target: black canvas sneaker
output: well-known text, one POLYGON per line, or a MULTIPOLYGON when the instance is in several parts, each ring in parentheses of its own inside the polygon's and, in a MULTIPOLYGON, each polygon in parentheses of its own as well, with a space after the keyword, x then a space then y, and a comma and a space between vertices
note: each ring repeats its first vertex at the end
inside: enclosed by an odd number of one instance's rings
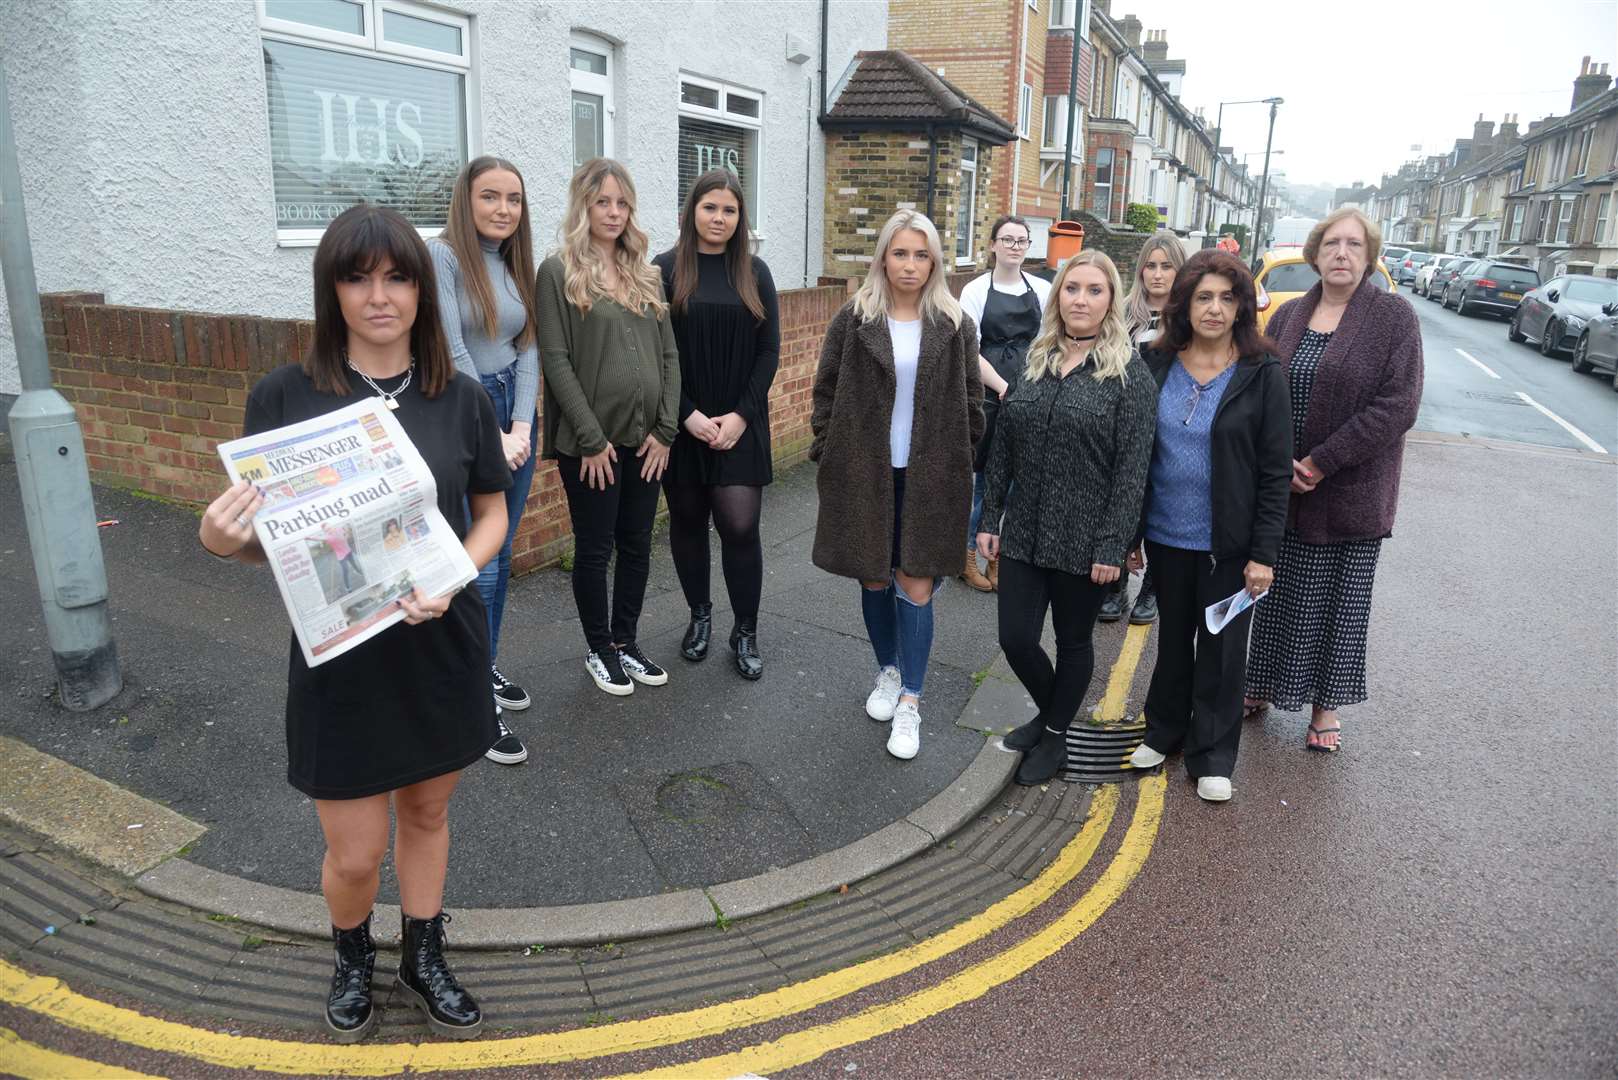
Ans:
POLYGON ((505 710, 514 712, 528 709, 532 703, 530 695, 521 687, 507 679, 496 666, 491 665, 491 672, 493 693, 496 704, 505 710))
POLYGON ((600 651, 590 651, 585 658, 585 664, 588 672, 598 687, 607 693, 618 696, 627 696, 634 692, 634 684, 626 673, 617 650, 610 647, 600 651))
POLYGON ((497 722, 499 737, 485 753, 485 758, 504 765, 515 765, 524 762, 528 757, 528 750, 521 741, 504 722, 500 707, 497 706, 497 722))
POLYGON ((632 679, 645 685, 660 686, 668 683, 668 673, 646 657, 637 644, 632 643, 618 648, 619 655, 623 669, 632 679))

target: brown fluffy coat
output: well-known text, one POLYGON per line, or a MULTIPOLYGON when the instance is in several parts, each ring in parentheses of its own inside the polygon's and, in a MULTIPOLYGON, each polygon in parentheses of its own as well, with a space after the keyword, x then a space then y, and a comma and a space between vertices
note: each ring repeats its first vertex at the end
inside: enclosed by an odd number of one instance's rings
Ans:
MULTIPOLYGON (((819 507, 812 562, 829 573, 869 581, 886 580, 890 575, 894 507, 889 432, 897 382, 891 339, 885 319, 862 323, 850 302, 835 315, 826 332, 813 389, 811 460, 818 462, 819 507)), ((912 435, 901 524, 900 570, 915 577, 939 577, 960 572, 971 503, 973 447, 982 434, 984 424, 976 326, 964 313, 958 328, 945 319, 930 319, 924 324, 918 362, 912 435)))

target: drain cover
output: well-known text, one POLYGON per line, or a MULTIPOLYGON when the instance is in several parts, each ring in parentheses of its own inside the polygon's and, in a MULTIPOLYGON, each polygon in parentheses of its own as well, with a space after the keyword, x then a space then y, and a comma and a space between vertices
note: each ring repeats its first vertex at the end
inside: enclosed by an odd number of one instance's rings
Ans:
POLYGON ((655 798, 658 809, 673 819, 692 824, 712 821, 724 815, 731 800, 732 789, 728 783, 700 771, 672 775, 658 787, 655 798))

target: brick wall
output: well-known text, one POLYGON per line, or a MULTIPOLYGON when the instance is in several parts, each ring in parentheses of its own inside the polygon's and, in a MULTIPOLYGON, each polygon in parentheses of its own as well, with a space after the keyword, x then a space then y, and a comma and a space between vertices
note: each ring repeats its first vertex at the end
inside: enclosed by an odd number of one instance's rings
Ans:
MULTIPOLYGON (((825 191, 824 265, 826 274, 836 279, 865 278, 879 233, 887 220, 900 206, 927 212, 928 144, 925 130, 891 132, 831 132, 827 139, 827 179, 825 191)), ((972 222, 962 220, 960 152, 962 140, 959 132, 941 131, 936 134, 936 153, 933 221, 939 232, 946 265, 953 268, 957 229, 968 228, 974 231, 973 255, 982 263, 988 226, 996 212, 988 196, 996 155, 1005 149, 978 144, 977 200, 972 222)))
MULTIPOLYGON (((82 427, 90 473, 95 482, 136 489, 200 506, 223 488, 223 469, 216 452, 217 443, 241 436, 247 392, 259 376, 307 351, 314 335, 312 322, 105 305, 98 293, 51 293, 40 300, 54 384, 75 407, 82 427)), ((808 449, 811 387, 824 329, 847 295, 841 286, 780 292, 781 364, 770 397, 774 459, 780 468, 802 461, 808 449)), ((572 546, 564 493, 554 463, 540 463, 513 552, 514 569, 523 573, 555 560, 572 546)))

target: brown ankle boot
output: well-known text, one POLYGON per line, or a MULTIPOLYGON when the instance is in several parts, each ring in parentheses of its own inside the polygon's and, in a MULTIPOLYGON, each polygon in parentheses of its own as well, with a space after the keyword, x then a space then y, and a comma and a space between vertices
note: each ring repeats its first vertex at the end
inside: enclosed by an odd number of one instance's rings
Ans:
POLYGON ((984 576, 978 566, 976 553, 968 552, 965 557, 964 568, 958 577, 970 587, 978 591, 988 592, 993 590, 993 585, 990 579, 984 576))
POLYGON ((998 591, 999 569, 999 557, 995 556, 989 560, 987 567, 987 579, 991 590, 998 591))

